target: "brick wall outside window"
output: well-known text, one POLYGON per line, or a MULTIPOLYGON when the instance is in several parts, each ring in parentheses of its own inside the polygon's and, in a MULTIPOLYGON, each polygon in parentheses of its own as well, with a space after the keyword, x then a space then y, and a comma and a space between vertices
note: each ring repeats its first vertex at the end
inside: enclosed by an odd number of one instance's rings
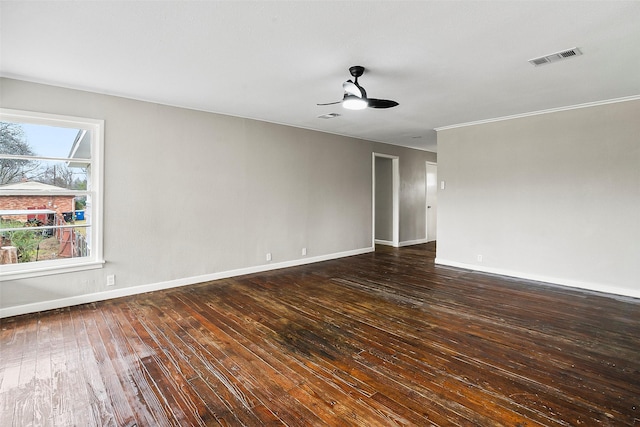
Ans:
MULTIPOLYGON (((68 212, 73 212, 75 209, 74 196, 21 196, 0 196, 0 210, 23 210, 31 208, 42 208, 56 211, 58 217, 62 219, 62 214, 68 212)), ((9 219, 21 221, 27 221, 27 215, 15 216, 3 216, 3 219, 9 219)))

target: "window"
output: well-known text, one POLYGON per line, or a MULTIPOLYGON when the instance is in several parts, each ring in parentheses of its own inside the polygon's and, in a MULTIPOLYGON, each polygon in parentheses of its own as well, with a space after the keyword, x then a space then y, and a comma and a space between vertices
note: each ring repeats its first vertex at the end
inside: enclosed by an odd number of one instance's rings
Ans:
POLYGON ((0 109, 0 279, 6 280, 98 268, 102 266, 102 236, 103 120, 98 120, 4 109, 0 109))

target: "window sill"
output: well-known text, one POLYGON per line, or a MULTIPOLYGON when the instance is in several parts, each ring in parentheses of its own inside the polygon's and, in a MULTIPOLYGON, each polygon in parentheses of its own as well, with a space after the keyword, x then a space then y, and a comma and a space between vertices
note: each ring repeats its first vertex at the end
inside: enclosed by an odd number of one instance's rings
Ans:
POLYGON ((58 262, 53 265, 30 265, 26 268, 16 269, 11 269, 7 268, 16 265, 4 266, 0 266, 0 282, 10 280, 14 280, 68 273, 82 271, 102 268, 105 262, 104 260, 70 260, 62 264, 58 262))

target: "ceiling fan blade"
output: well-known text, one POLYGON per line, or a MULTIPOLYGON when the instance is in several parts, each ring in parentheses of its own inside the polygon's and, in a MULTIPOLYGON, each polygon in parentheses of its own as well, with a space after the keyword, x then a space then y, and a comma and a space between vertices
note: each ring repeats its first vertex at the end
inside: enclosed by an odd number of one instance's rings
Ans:
POLYGON ((370 98, 368 99, 369 103, 369 107, 382 109, 394 107, 398 105, 399 105, 396 101, 383 99, 378 99, 370 98))
POLYGON ((318 103, 317 105, 319 106, 332 105, 341 103, 343 101, 335 101, 337 102, 323 103, 318 103))
POLYGON ((356 96, 360 98, 366 97, 366 93, 363 88, 356 83, 352 82, 351 80, 347 80, 347 81, 343 83, 343 88, 345 92, 345 93, 356 96))

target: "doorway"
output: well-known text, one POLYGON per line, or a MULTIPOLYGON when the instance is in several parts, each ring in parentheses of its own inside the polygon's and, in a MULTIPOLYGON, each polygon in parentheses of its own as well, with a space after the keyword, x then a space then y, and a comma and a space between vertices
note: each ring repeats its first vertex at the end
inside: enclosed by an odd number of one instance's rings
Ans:
POLYGON ((395 156, 373 153, 372 164, 372 245, 374 248, 376 243, 395 247, 399 247, 399 158, 395 156))
POLYGON ((437 240, 437 185, 438 181, 437 176, 437 164, 428 162, 426 164, 426 241, 429 242, 437 240))

